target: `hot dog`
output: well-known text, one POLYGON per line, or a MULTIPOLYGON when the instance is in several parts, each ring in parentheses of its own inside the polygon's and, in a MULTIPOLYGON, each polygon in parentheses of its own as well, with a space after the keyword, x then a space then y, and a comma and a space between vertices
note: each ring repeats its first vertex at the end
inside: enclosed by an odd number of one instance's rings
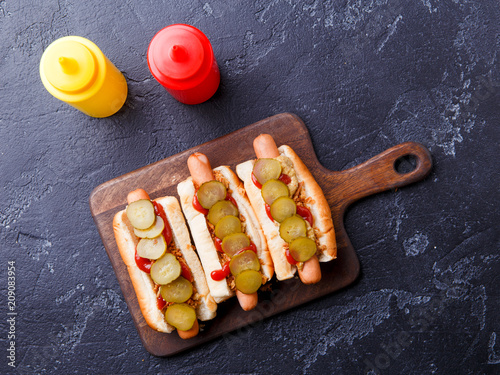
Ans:
POLYGON ((151 201, 147 192, 138 188, 127 195, 127 208, 115 214, 113 222, 114 235, 121 256, 127 268, 140 308, 145 320, 150 327, 160 332, 170 333, 176 328, 180 337, 186 339, 196 336, 199 331, 198 320, 206 321, 215 318, 217 306, 209 291, 200 262, 192 246, 187 227, 176 197, 164 197, 151 201))
POLYGON ((239 177, 244 183, 245 190, 263 229, 274 264, 277 280, 291 279, 297 270, 303 283, 310 284, 319 282, 321 278, 321 271, 319 263, 335 259, 337 250, 330 208, 321 189, 307 168, 296 154, 289 146, 283 145, 278 148, 273 138, 267 134, 262 134, 252 143, 258 160, 250 160, 236 166, 236 171, 239 177))
POLYGON ((191 176, 177 186, 183 211, 186 217, 203 266, 211 293, 217 303, 224 301, 236 294, 241 307, 245 310, 251 310, 258 302, 256 290, 268 280, 272 278, 274 270, 266 241, 254 212, 249 203, 241 182, 228 166, 220 166, 213 170, 207 157, 200 153, 193 153, 187 161, 191 176))

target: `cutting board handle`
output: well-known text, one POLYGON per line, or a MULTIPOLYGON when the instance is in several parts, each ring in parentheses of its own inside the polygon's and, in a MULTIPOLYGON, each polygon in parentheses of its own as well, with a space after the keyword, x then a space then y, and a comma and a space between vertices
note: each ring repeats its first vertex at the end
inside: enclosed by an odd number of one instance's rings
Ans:
POLYGON ((335 178, 337 186, 334 189, 336 197, 332 197, 336 206, 341 211, 345 210, 350 204, 360 199, 373 194, 407 185, 423 179, 430 173, 432 166, 432 161, 430 153, 427 148, 420 144, 415 142, 407 142, 395 146, 385 151, 363 163, 347 170, 341 171, 335 178), (414 169, 406 173, 397 170, 399 161, 407 157, 414 160, 415 164, 414 169))

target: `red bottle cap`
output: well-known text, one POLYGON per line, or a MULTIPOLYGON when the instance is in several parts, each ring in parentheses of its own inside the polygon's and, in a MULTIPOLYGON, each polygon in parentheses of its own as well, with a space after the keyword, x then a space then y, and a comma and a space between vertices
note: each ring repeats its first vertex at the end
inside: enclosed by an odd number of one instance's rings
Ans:
POLYGON ((176 24, 165 27, 156 34, 149 45, 147 57, 149 69, 156 80, 166 88, 175 99, 187 104, 197 104, 207 100, 216 92, 220 81, 220 75, 211 45, 207 37, 199 30, 193 26, 182 24, 176 24))

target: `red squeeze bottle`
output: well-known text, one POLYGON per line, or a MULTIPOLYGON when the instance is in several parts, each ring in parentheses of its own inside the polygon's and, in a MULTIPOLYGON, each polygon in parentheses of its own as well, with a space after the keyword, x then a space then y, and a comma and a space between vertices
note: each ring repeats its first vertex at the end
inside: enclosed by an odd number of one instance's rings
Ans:
POLYGON ((155 79, 177 100, 185 104, 199 104, 211 98, 216 92, 220 82, 220 72, 209 40, 200 30, 192 26, 184 24, 175 24, 166 27, 159 31, 150 42, 147 55, 148 66, 155 79))

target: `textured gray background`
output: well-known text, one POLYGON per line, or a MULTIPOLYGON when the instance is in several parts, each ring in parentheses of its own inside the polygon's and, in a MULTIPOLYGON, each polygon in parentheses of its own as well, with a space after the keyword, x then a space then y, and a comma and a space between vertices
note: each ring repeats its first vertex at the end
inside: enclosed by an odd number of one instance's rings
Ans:
POLYGON ((309 1, 98 1, 0 1, 0 241, 0 372, 7 372, 7 260, 17 261, 16 373, 332 373, 347 374, 377 372, 394 374, 465 373, 498 373, 500 368, 499 281, 499 178, 498 157, 500 109, 499 32, 500 8, 497 1, 453 0, 388 1, 377 0, 309 1), (265 321, 232 337, 222 338, 171 358, 152 358, 142 346, 89 211, 88 198, 93 188, 108 180, 220 136, 274 114, 288 111, 298 114, 308 126, 319 161, 332 171, 352 167, 396 144, 409 140, 424 143, 432 153, 435 168, 422 183, 364 199, 347 211, 346 228, 363 267, 358 281, 340 292, 265 321), (50 96, 39 79, 38 66, 42 51, 54 40, 67 34, 91 38, 125 75, 130 93, 123 110, 108 119, 92 119, 50 96), (197 106, 184 106, 173 99, 150 75, 145 54, 152 35, 165 26, 179 21, 199 27, 211 40, 222 75, 221 87, 212 100, 197 106))

